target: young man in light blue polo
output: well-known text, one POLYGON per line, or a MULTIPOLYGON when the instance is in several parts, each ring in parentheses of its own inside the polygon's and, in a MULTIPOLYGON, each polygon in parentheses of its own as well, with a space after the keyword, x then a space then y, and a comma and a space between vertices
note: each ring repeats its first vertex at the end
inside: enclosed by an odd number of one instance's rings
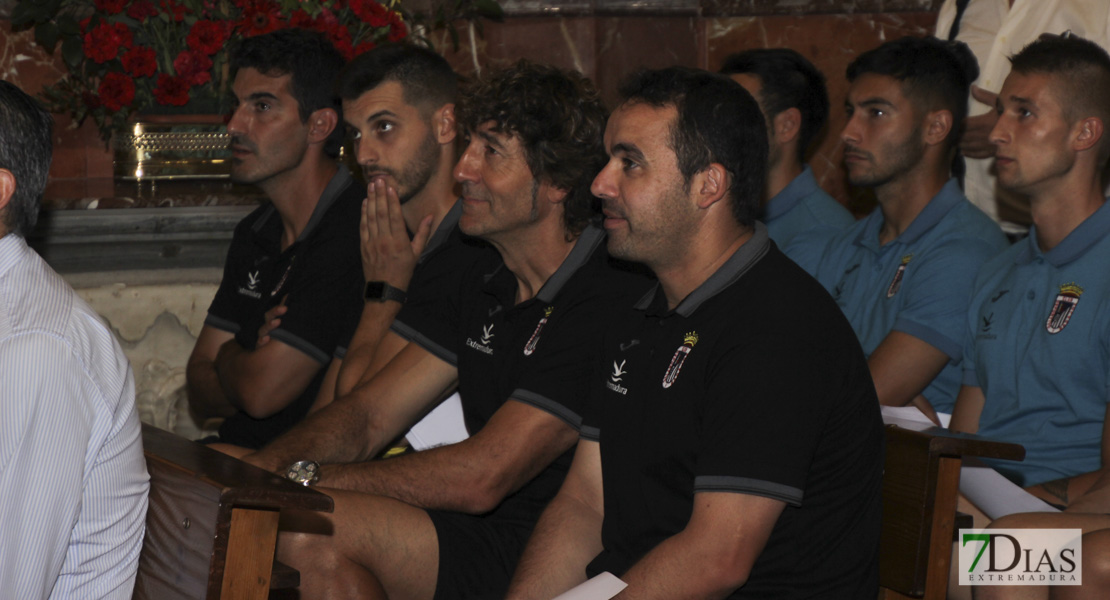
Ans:
POLYGON ((853 185, 873 188, 879 205, 869 216, 825 242, 812 236, 799 236, 787 250, 829 290, 852 324, 866 353, 880 403, 892 406, 916 405, 925 413, 950 412, 959 388, 970 286, 981 264, 1006 248, 1006 239, 996 224, 967 201, 948 171, 965 114, 968 86, 978 70, 966 45, 950 46, 936 39, 907 37, 885 44, 860 56, 848 67, 849 90, 846 104, 849 120, 842 133, 848 177, 853 185))
POLYGON ((963 382, 952 424, 954 428, 1024 445, 1027 451, 1025 461, 990 463, 1001 472, 1054 504, 1065 505, 1087 486, 1083 474, 1099 470, 1110 450, 1105 430, 1110 372, 1110 215, 1099 177, 1110 153, 1110 57, 1101 47, 1080 38, 1052 37, 1032 43, 1012 58, 1013 70, 1003 86, 998 103, 1000 117, 990 136, 997 147, 996 168, 1000 185, 1030 197, 1034 224, 1028 237, 986 264, 976 280, 966 327, 970 330, 965 356, 963 382))
POLYGON ((787 48, 753 49, 726 57, 720 72, 739 83, 757 100, 768 126, 769 155, 767 177, 763 194, 760 220, 764 222, 773 241, 781 247, 787 246, 796 235, 811 231, 826 232, 830 235, 855 223, 851 213, 822 189, 815 178, 812 170, 804 161, 806 152, 827 120, 829 105, 824 76, 814 65, 795 51, 787 48))

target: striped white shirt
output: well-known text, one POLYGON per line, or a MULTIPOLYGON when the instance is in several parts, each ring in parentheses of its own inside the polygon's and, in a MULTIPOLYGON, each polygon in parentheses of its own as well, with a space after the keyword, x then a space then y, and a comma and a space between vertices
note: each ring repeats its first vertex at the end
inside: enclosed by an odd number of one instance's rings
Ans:
POLYGON ((127 599, 131 597, 144 530, 149 480, 142 452, 140 425, 135 408, 134 384, 130 366, 114 337, 91 308, 14 233, 0 238, 0 595, 8 599, 65 598, 127 599))

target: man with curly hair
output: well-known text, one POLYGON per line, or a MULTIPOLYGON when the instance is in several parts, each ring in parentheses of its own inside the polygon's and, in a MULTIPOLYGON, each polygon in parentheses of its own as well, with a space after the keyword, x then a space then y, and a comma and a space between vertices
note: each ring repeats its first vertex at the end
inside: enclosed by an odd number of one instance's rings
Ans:
POLYGON ((485 239, 495 250, 466 270, 457 291, 435 310, 403 310, 398 319, 413 329, 412 340, 379 373, 246 460, 275 471, 294 463, 301 471, 314 473, 336 502, 331 516, 305 515, 279 541, 279 558, 301 570, 302 594, 313 598, 501 598, 536 518, 563 481, 578 434, 592 354, 611 307, 626 306, 647 289, 647 279, 610 266, 601 229, 589 222, 596 213, 589 185, 605 158, 600 139, 607 114, 590 82, 578 74, 522 61, 478 83, 458 104, 457 114, 468 141, 454 172, 462 197, 461 231, 485 239), (458 387, 470 437, 462 442, 385 460, 371 461, 447 390, 458 387))

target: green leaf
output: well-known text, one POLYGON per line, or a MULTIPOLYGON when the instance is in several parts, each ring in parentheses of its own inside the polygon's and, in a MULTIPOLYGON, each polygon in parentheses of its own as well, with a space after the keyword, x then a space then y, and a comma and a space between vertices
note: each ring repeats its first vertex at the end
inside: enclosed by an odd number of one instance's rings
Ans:
POLYGON ((46 22, 40 24, 35 27, 35 41, 50 52, 53 53, 59 38, 59 33, 58 26, 52 22, 46 22))
POLYGON ((72 15, 64 14, 57 17, 56 21, 60 34, 66 37, 75 36, 79 36, 81 33, 79 22, 72 15))
POLYGON ((77 71, 84 60, 83 42, 80 37, 71 37, 64 40, 61 47, 62 57, 65 62, 71 71, 77 71))

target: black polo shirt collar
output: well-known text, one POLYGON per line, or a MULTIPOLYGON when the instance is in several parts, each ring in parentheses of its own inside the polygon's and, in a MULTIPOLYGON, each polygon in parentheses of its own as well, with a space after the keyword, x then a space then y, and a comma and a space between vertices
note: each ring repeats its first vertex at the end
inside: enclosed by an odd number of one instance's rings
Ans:
MULTIPOLYGON (((715 272, 704 282, 679 303, 673 312, 688 318, 705 302, 736 282, 767 254, 770 248, 770 240, 766 227, 762 222, 756 221, 752 237, 746 242, 715 272)), ((646 311, 649 316, 663 316, 668 314, 666 299, 660 286, 657 282, 634 306, 636 309, 646 311)))
MULTIPOLYGON (((532 301, 550 304, 579 268, 586 264, 595 251, 605 240, 604 230, 590 223, 579 237, 571 251, 559 267, 547 280, 532 301)), ((494 271, 486 275, 483 290, 505 300, 516 291, 515 276, 509 273, 503 262, 494 271)))
MULTIPOLYGON (((296 243, 308 238, 317 226, 329 209, 354 180, 346 166, 340 165, 321 195, 306 226, 297 238, 296 243)), ((265 211, 254 224, 252 228, 255 233, 260 233, 277 211, 271 202, 265 211)))

